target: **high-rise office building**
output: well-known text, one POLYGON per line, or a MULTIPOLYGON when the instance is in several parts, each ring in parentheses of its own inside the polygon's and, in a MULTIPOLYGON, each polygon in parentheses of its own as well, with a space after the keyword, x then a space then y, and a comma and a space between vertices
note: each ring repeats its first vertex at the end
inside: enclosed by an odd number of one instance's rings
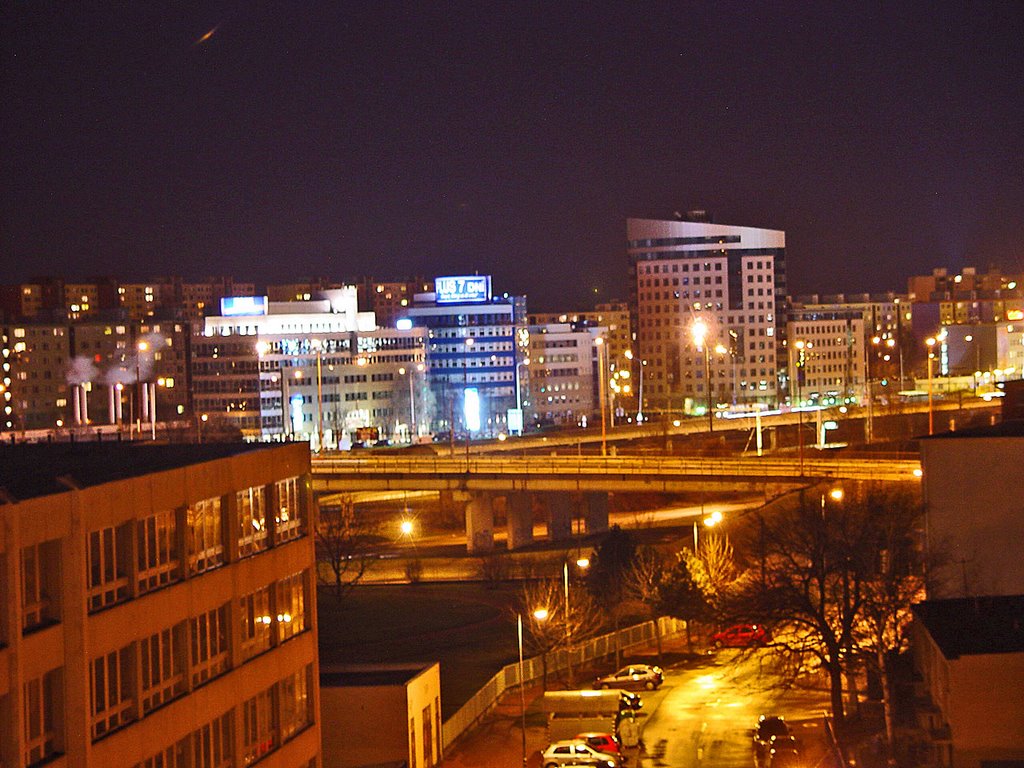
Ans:
POLYGON ((782 381, 786 355, 782 351, 786 294, 785 233, 780 230, 713 224, 703 212, 691 212, 688 220, 628 219, 627 226, 633 329, 638 342, 634 354, 647 361, 644 395, 646 413, 703 408, 709 400, 715 405, 730 403, 775 403, 785 392, 782 381))
POLYGON ((525 296, 492 295, 490 275, 437 277, 433 291, 414 295, 413 303, 397 319, 398 328, 427 328, 426 379, 430 392, 430 406, 422 410, 422 417, 434 432, 452 432, 480 437, 508 431, 518 432, 524 392, 524 373, 520 365, 526 354, 529 342, 526 321, 525 296))

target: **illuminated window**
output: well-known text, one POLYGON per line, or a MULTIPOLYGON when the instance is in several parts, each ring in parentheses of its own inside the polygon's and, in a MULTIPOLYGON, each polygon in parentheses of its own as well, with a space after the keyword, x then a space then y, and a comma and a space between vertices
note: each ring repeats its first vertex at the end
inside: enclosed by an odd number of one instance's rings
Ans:
POLYGON ((191 573, 199 573, 224 563, 221 515, 221 499, 216 497, 196 502, 187 509, 186 515, 189 567, 191 573))
POLYGON ((247 660, 269 649, 271 645, 271 637, 272 617, 270 611, 270 592, 268 587, 244 596, 241 600, 241 613, 240 622, 242 659, 247 660))
POLYGON ((276 540, 282 542, 297 538, 302 535, 303 530, 302 525, 301 502, 298 480, 297 477, 275 483, 277 509, 275 514, 276 540))
POLYGON ((300 633, 306 629, 305 599, 305 572, 301 572, 280 581, 276 586, 276 605, 279 641, 283 641, 300 633))
POLYGON ((239 532, 239 556, 244 557, 266 549, 268 545, 267 534, 265 489, 261 486, 246 489, 237 493, 236 497, 238 514, 239 532))

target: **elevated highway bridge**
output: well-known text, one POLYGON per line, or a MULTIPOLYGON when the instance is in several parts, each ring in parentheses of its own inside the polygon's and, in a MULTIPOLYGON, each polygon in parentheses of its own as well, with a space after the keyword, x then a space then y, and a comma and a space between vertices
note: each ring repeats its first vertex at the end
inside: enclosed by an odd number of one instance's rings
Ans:
POLYGON ((679 493, 696 490, 763 491, 769 496, 826 481, 862 481, 919 483, 921 471, 918 459, 805 458, 787 457, 696 458, 512 455, 422 456, 385 453, 315 457, 312 462, 313 490, 321 496, 372 491, 438 491, 444 504, 464 506, 469 551, 485 552, 493 548, 494 500, 503 497, 508 527, 508 542, 510 550, 532 542, 535 507, 546 507, 549 537, 564 540, 572 536, 573 505, 579 497, 585 501, 584 517, 587 533, 608 529, 608 494, 636 492, 679 493))

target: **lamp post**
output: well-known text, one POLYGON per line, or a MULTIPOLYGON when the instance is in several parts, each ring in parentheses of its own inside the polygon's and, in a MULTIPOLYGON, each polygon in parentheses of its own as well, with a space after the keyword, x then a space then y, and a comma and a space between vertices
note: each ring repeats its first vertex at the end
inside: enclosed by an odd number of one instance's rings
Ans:
POLYGON ((141 356, 149 347, 148 343, 144 341, 140 341, 137 345, 137 352, 135 361, 136 375, 135 398, 137 405, 133 410, 137 413, 133 415, 132 421, 138 434, 141 435, 142 423, 144 418, 143 409, 144 398, 145 394, 142 386, 141 373, 141 356))
POLYGON ((599 404, 601 427, 601 453, 602 457, 607 456, 606 437, 606 423, 605 404, 606 400, 605 383, 605 374, 604 351, 605 342, 604 338, 599 336, 594 341, 597 349, 599 404))
POLYGON ((323 400, 322 381, 322 355, 323 347, 320 339, 312 339, 311 344, 316 351, 317 395, 317 452, 323 450, 323 413, 322 404, 323 400))
POLYGON ((423 364, 418 364, 413 368, 407 369, 403 367, 399 368, 399 374, 408 376, 409 401, 410 405, 410 443, 415 443, 417 434, 416 423, 415 401, 414 388, 414 371, 423 371, 423 364))
POLYGON ((731 358, 732 368, 732 402, 735 406, 738 401, 738 387, 739 385, 737 372, 738 344, 739 346, 738 332, 734 330, 729 330, 728 333, 731 340, 729 352, 731 358))
POLYGON ((972 334, 969 334, 964 337, 965 342, 972 343, 975 349, 976 364, 973 375, 974 385, 974 395, 977 396, 980 381, 982 373, 980 366, 980 338, 976 339, 972 334))
POLYGON ((934 354, 933 349, 936 342, 936 338, 930 337, 925 340, 927 348, 928 397, 928 434, 932 435, 934 431, 933 398, 933 364, 934 354))
MULTIPOLYGON (((517 616, 518 662, 518 672, 520 692, 521 718, 521 737, 522 763, 524 768, 527 764, 526 723, 525 682, 523 651, 523 617, 521 611, 517 616)), ((548 615, 547 609, 539 608, 532 613, 536 621, 544 621, 548 615)))
POLYGON ((641 359, 640 362, 640 382, 637 388, 637 424, 643 424, 643 369, 647 364, 647 360, 641 359))
POLYGON ((467 468, 470 455, 470 443, 471 435, 467 415, 466 408, 468 388, 468 373, 469 357, 475 341, 472 337, 465 338, 465 353, 463 357, 464 388, 463 389, 463 420, 466 431, 466 454, 467 468))
POLYGON ((707 323, 703 319, 697 318, 691 328, 692 337, 698 351, 703 350, 705 370, 706 405, 708 421, 709 433, 713 431, 714 424, 713 420, 714 416, 712 398, 710 360, 710 348, 706 342, 709 331, 707 323))

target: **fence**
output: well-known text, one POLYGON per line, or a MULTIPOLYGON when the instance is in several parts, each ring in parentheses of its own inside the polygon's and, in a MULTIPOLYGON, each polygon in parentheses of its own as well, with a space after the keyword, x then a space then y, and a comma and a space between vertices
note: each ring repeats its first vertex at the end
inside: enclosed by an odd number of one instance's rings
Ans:
MULTIPOLYGON (((532 657, 523 661, 523 680, 519 680, 519 664, 515 663, 506 666, 491 678, 480 690, 443 724, 442 732, 443 746, 446 749, 475 724, 493 707, 503 693, 521 684, 541 679, 543 672, 543 665, 540 657, 532 657)), ((654 623, 649 621, 597 637, 572 649, 571 661, 573 668, 578 668, 583 663, 613 655, 617 649, 623 650, 654 641, 654 623)), ((663 638, 685 630, 685 622, 669 617, 662 617, 658 620, 663 638)), ((556 672, 568 668, 570 659, 567 651, 563 650, 548 656, 548 672, 556 672)))

